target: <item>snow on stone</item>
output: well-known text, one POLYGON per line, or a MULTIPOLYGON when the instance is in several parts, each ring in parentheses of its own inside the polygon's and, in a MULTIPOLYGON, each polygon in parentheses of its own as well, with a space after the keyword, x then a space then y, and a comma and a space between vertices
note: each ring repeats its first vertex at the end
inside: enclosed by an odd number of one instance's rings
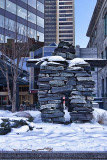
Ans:
MULTIPOLYGON (((34 127, 32 131, 29 131, 29 127, 25 125, 19 128, 16 128, 12 129, 11 133, 10 133, 6 135, 0 135, 0 151, 107 151, 107 125, 105 125, 97 123, 97 116, 94 116, 94 120, 89 123, 72 123, 68 125, 58 124, 42 123, 40 117, 40 112, 38 111, 25 111, 30 114, 32 114, 31 115, 36 121, 29 123, 34 127)), ((1 120, 4 116, 9 118, 9 119, 13 118, 16 119, 14 118, 20 119, 18 118, 26 119, 22 117, 15 117, 15 113, 12 113, 8 111, 0 111, 0 122, 2 121, 1 120)), ((107 115, 107 111, 106 111, 99 109, 94 109, 93 115, 99 115, 97 114, 103 115, 105 112, 107 115)), ((65 118, 69 120, 69 115, 67 111, 65 113, 65 118)))
POLYGON ((45 61, 40 65, 42 66, 46 66, 47 65, 47 61, 45 61))
POLYGON ((81 58, 74 58, 74 59, 69 61, 69 67, 70 67, 80 64, 89 64, 86 62, 81 58))
POLYGON ((48 61, 52 61, 50 62, 55 61, 65 61, 65 59, 63 57, 59 56, 49 56, 48 59, 48 61))

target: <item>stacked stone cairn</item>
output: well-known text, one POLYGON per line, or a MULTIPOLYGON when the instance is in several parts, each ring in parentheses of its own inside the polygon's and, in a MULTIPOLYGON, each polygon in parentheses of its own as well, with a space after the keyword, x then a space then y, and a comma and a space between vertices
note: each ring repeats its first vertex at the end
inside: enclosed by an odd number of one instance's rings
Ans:
MULTIPOLYGON (((80 58, 76 58, 72 60, 64 59, 66 54, 68 53, 69 48, 71 48, 71 44, 67 42, 60 42, 59 47, 55 50, 60 51, 53 54, 57 56, 53 56, 47 57, 41 59, 40 64, 41 64, 40 69, 40 73, 38 79, 38 83, 39 89, 38 94, 38 98, 40 105, 40 109, 41 113, 42 121, 46 122, 59 123, 65 123, 64 114, 63 97, 65 97, 65 104, 67 108, 71 118, 70 121, 90 121, 92 118, 92 111, 93 111, 92 107, 92 103, 93 99, 92 94, 94 86, 94 82, 91 75, 90 65, 82 59, 80 58), (59 55, 61 49, 63 50, 63 48, 66 48, 63 53, 64 57, 59 55), (64 47, 62 46, 65 45, 64 47)), ((71 53, 72 57, 74 53, 71 53)), ((69 54, 70 56, 70 51, 69 54)))

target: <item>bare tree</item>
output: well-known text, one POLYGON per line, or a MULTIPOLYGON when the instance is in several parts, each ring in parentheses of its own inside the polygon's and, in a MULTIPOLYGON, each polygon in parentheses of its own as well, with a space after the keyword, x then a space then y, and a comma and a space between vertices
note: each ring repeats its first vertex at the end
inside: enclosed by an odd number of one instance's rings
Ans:
POLYGON ((22 67, 23 69, 24 58, 28 56, 29 54, 29 50, 32 44, 31 40, 26 36, 22 36, 18 37, 18 33, 16 31, 16 35, 15 40, 13 39, 8 39, 7 43, 4 43, 6 42, 0 44, 0 48, 1 54, 2 62, 0 66, 0 70, 1 70, 3 74, 6 79, 7 86, 8 92, 9 101, 11 102, 12 106, 12 112, 15 112, 16 110, 16 98, 17 86, 18 80, 20 76, 20 75, 23 71, 22 67), (12 80, 12 89, 11 91, 11 87, 10 83, 12 80), (23 56, 23 61, 22 59, 23 56))

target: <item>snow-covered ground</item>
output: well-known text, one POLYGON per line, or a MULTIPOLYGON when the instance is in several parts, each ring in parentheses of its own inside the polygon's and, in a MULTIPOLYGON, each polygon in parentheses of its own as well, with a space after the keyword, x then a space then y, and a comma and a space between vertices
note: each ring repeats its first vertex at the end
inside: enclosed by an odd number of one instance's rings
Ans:
MULTIPOLYGON (((91 123, 73 123, 68 125, 58 124, 42 123, 41 120, 40 112, 36 111, 25 111, 30 113, 34 118, 34 122, 30 122, 32 123, 29 125, 34 126, 33 131, 29 131, 29 127, 27 126, 23 126, 20 128, 12 129, 12 132, 6 135, 1 135, 0 138, 0 150, 3 151, 107 151, 107 127, 106 123, 107 119, 107 112, 103 110, 99 109, 95 109, 93 114, 94 118, 91 123), (97 122, 103 123, 105 124, 100 124, 97 122), (100 118, 103 117, 103 120, 100 118)), ((22 119, 26 120, 26 118, 18 117, 14 115, 17 113, 12 113, 8 111, 0 111, 0 123, 5 116, 5 118, 14 119, 22 119)), ((66 119, 68 118, 69 120, 69 115, 66 111, 66 119)))

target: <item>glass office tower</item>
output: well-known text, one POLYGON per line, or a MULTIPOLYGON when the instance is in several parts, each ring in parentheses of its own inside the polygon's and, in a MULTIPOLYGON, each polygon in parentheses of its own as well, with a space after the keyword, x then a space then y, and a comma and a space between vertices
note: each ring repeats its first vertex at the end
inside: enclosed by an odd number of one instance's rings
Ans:
POLYGON ((45 0, 45 45, 48 45, 54 42, 59 43, 59 41, 64 40, 73 43, 75 46, 75 26, 74 9, 74 0, 54 0, 48 1, 50 0, 45 0))
POLYGON ((43 42, 44 40, 44 0, 0 0, 0 43, 7 42, 8 37, 9 38, 11 38, 15 39, 16 34, 16 32, 20 40, 21 35, 26 35, 31 38, 35 38, 35 40, 37 40, 37 36, 39 36, 39 41, 43 42))

